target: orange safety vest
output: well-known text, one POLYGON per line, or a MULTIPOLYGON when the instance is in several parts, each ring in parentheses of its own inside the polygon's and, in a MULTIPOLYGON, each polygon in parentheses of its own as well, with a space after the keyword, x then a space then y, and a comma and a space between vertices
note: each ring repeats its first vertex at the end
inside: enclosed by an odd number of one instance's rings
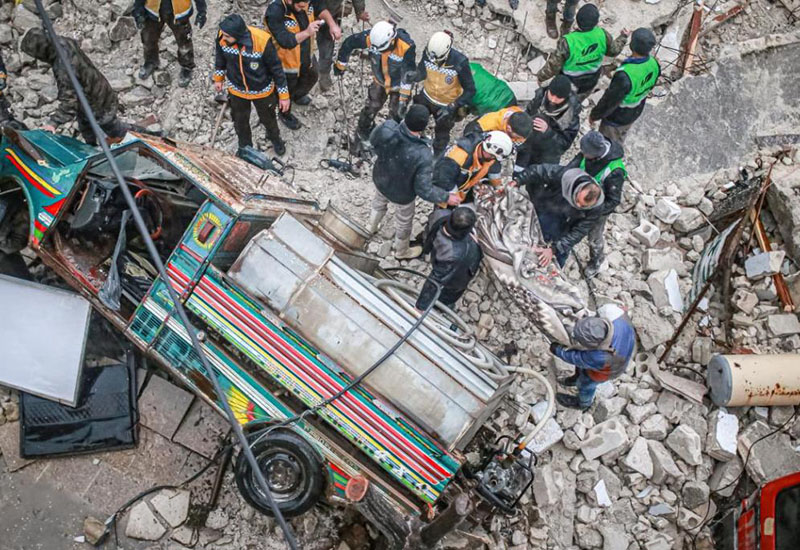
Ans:
MULTIPOLYGON (((459 185, 457 193, 462 200, 466 198, 468 191, 486 177, 489 171, 496 161, 493 157, 487 161, 481 161, 479 155, 482 146, 478 143, 473 152, 471 158, 469 152, 454 144, 447 152, 445 156, 455 161, 461 168, 461 173, 466 176, 465 182, 459 185), (469 166, 466 164, 471 160, 469 166)), ((439 203, 438 206, 446 209, 447 203, 439 203)))
MULTIPOLYGON (((523 109, 517 106, 513 106, 497 111, 485 114, 476 121, 484 132, 497 131, 502 131, 511 137, 511 130, 508 122, 511 116, 516 113, 524 112, 523 109)), ((515 136, 511 139, 516 143, 522 143, 526 139, 515 136)))
MULTIPOLYGON (((299 44, 291 49, 282 48, 273 37, 273 41, 276 47, 283 67, 286 74, 298 74, 301 66, 301 45, 299 44)), ((284 20, 284 24, 287 30, 293 34, 300 33, 301 29, 293 9, 288 7, 283 0, 282 0, 285 12, 284 20)), ((306 10, 309 24, 316 20, 313 7, 310 2, 306 10)), ((311 47, 311 54, 313 55, 315 40, 316 38, 312 37, 307 40, 312 40, 311 47)), ((267 25, 265 18, 264 24, 267 25)))
MULTIPOLYGON (((190 16, 193 10, 192 0, 170 0, 172 3, 173 13, 175 20, 181 19, 185 17, 190 16)), ((161 0, 146 0, 145 9, 158 19, 161 2, 161 0)))

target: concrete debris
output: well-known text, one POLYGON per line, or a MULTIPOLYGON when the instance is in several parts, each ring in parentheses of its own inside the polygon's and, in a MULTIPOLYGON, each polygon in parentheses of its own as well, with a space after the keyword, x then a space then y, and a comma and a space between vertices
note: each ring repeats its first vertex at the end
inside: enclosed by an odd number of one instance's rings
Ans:
POLYGON ((172 528, 180 526, 186 519, 188 515, 191 496, 191 492, 184 490, 173 491, 167 490, 159 493, 150 501, 153 507, 158 514, 167 521, 172 528))
POLYGON ((718 463, 715 467, 713 472, 708 482, 710 490, 722 497, 730 497, 734 492, 736 488, 737 482, 740 478, 743 468, 743 461, 736 455, 732 460, 725 462, 718 463))
POLYGON ((692 361, 701 365, 707 365, 710 361, 712 357, 713 345, 711 338, 705 337, 697 337, 692 343, 692 361))
POLYGON ((669 427, 669 423, 663 415, 659 414, 654 414, 643 421, 640 427, 640 432, 643 438, 662 441, 667 437, 669 427))
POLYGON ((780 272, 785 255, 785 251, 772 251, 768 252, 762 252, 749 257, 745 261, 745 271, 748 278, 754 280, 758 280, 763 278, 780 272))
POLYGON ((610 419, 595 426, 588 432, 581 446, 581 451, 587 460, 592 460, 599 457, 616 450, 626 445, 629 441, 627 433, 623 425, 617 419, 610 419))
POLYGON ((800 334, 800 322, 796 314, 790 313, 782 314, 770 315, 767 319, 767 325, 771 335, 776 337, 793 335, 794 334, 800 334))
POLYGON ((643 219, 637 227, 633 231, 634 237, 646 246, 651 248, 654 247, 661 237, 661 231, 657 226, 643 219))
POLYGON ((688 464, 696 466, 702 464, 702 442, 700 436, 691 428, 684 425, 680 425, 673 430, 667 437, 666 444, 671 450, 688 464))
POLYGON ((792 447, 790 435, 780 432, 769 435, 773 430, 764 422, 759 420, 744 429, 739 436, 737 448, 739 455, 746 464, 747 474, 759 485, 777 478, 800 470, 800 454, 792 447))
POLYGON ((707 223, 705 215, 698 208, 685 207, 687 208, 681 208, 680 214, 673 224, 673 228, 680 233, 688 233, 699 228, 704 224, 707 223))
POLYGON ((789 255, 794 258, 800 258, 800 198, 796 190, 800 187, 800 166, 796 162, 792 165, 778 164, 774 166, 770 186, 767 193, 767 200, 770 210, 776 218, 782 220, 776 227, 785 242, 789 255))
POLYGON ((643 272, 647 274, 658 271, 676 270, 680 275, 685 275, 687 271, 683 263, 683 259, 680 251, 673 248, 668 248, 656 249, 652 248, 645 251, 642 267, 643 272))
POLYGON ((663 484, 669 479, 677 479, 682 478, 683 474, 676 464, 669 451, 660 441, 648 440, 648 448, 650 452, 653 463, 653 473, 652 482, 659 484, 663 484))
POLYGON ((632 470, 642 474, 645 478, 650 479, 653 475, 653 462, 648 449, 647 440, 642 437, 638 437, 635 441, 628 454, 623 460, 623 464, 632 470))
POLYGON ((547 506, 555 504, 558 500, 561 489, 553 470, 552 466, 548 464, 537 470, 532 487, 533 492, 536 503, 540 506, 547 506))
POLYGON ((533 453, 538 455, 547 450, 564 438, 564 432, 558 423, 551 417, 545 424, 541 431, 532 439, 527 448, 533 453))
POLYGON ((679 206, 669 199, 662 198, 657 201, 653 210, 653 213, 659 220, 668 225, 673 224, 678 219, 681 214, 681 207, 679 206))
POLYGON ((599 507, 610 507, 612 504, 612 502, 607 491, 605 481, 601 479, 596 484, 593 489, 596 501, 599 507))
POLYGON ((143 540, 153 541, 158 540, 165 535, 167 529, 159 521, 146 502, 140 501, 131 508, 125 532, 127 537, 143 540))
POLYGON ((736 453, 739 425, 739 421, 737 417, 722 410, 718 410, 711 414, 708 426, 708 433, 706 441, 706 451, 708 455, 720 461, 728 461, 734 458, 736 453))
POLYGON ((649 275, 647 282, 651 292, 655 306, 659 308, 669 307, 674 311, 679 312, 683 312, 683 301, 679 285, 677 272, 673 269, 653 272, 649 275))
POLYGON ((710 491, 709 487, 706 483, 699 481, 687 481, 683 486, 681 493, 683 501, 683 505, 690 509, 694 509, 708 502, 710 491))
POLYGON ((745 288, 737 288, 732 297, 732 302, 736 308, 746 314, 751 314, 756 306, 758 305, 759 301, 757 294, 745 288))

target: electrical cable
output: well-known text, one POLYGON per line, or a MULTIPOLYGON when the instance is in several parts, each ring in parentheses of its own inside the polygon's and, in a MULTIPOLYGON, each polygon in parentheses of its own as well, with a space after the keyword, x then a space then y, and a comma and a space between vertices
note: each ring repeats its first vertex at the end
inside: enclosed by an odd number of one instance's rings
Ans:
POLYGON ((695 528, 695 532, 692 538, 692 549, 697 550, 697 539, 700 533, 709 520, 708 516, 711 509, 711 495, 720 493, 732 486, 736 486, 746 472, 746 467, 752 454, 752 450, 759 442, 780 432, 796 418, 798 412, 796 408, 792 415, 779 427, 755 440, 750 446, 744 461, 741 471, 737 477, 729 483, 724 486, 710 492, 709 497, 709 504, 706 508, 706 511, 699 525, 695 528))
POLYGON ((217 377, 198 339, 197 331, 190 321, 179 296, 172 284, 138 207, 127 183, 112 153, 68 57, 56 33, 49 15, 45 9, 42 0, 34 0, 44 28, 55 49, 58 59, 67 73, 80 105, 103 153, 107 160, 127 204, 131 211, 134 221, 173 304, 173 308, 189 337, 193 349, 200 359, 203 368, 212 385, 229 422, 255 475, 258 484, 264 493, 274 516, 283 532, 290 550, 297 550, 298 546, 294 535, 273 498, 267 482, 251 450, 241 425, 237 420, 217 377))

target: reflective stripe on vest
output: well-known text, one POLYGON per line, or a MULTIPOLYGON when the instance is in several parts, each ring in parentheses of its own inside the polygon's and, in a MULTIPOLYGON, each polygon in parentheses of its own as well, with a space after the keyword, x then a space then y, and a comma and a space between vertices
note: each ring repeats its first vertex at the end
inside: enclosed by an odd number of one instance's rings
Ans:
MULTIPOLYGON (((165 0, 172 2, 173 14, 174 18, 177 20, 185 17, 191 15, 193 8, 192 0, 165 0)), ((145 9, 156 18, 160 19, 159 11, 160 11, 161 0, 146 0, 145 9)))
POLYGON ((634 108, 644 101, 651 90, 655 87, 660 71, 660 66, 654 57, 650 56, 647 61, 640 63, 625 63, 616 70, 625 72, 629 78, 631 83, 631 89, 622 101, 620 107, 625 108, 634 108))
MULTIPOLYGON (((273 39, 280 60, 285 73, 290 74, 299 74, 302 63, 301 54, 301 43, 291 49, 287 49, 283 48, 273 39)), ((295 34, 299 33, 301 29, 296 17, 291 8, 284 3, 285 14, 283 23, 285 27, 290 33, 295 34)), ((313 7, 310 3, 306 11, 308 19, 309 25, 316 20, 313 7)), ((313 56, 315 45, 315 37, 310 37, 306 40, 311 40, 311 56, 313 56)), ((266 19, 264 23, 268 30, 266 19)))
MULTIPOLYGON (((458 186, 457 190, 451 190, 451 192, 455 191, 462 200, 466 198, 468 191, 486 177, 491 167, 495 164, 496 160, 493 158, 487 161, 481 161, 479 157, 480 142, 473 151, 470 158, 470 153, 455 144, 446 152, 445 157, 452 159, 460 166, 460 173, 467 178, 465 182, 458 186), (471 157, 470 167, 466 166, 471 157)), ((437 204, 442 208, 447 208, 447 202, 437 204)))
POLYGON ((441 66, 426 59, 424 62, 426 69, 426 77, 423 86, 424 95, 435 104, 443 106, 450 105, 462 95, 463 89, 458 76, 457 71, 450 66, 441 66))
POLYGON ((607 51, 607 41, 605 31, 597 26, 593 29, 585 32, 576 31, 563 36, 569 48, 569 55, 562 69, 562 73, 569 76, 576 76, 598 72, 607 51))
MULTIPOLYGON (((619 158, 611 161, 601 170, 596 174, 592 176, 596 182, 602 184, 611 172, 617 169, 621 169, 625 177, 627 178, 627 172, 623 159, 619 158)), ((580 165, 580 168, 585 171, 586 159, 582 158, 580 165)))

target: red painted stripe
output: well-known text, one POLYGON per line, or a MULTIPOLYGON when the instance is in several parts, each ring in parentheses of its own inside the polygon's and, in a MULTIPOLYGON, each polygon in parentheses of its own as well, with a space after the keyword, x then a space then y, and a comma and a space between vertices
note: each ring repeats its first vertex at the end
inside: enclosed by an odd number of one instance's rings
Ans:
POLYGON ((345 478, 349 479, 353 476, 351 476, 343 471, 339 466, 332 462, 328 463, 330 469, 331 469, 338 474, 345 478))
POLYGON ((6 156, 23 176, 37 189, 46 196, 50 198, 54 198, 56 196, 51 192, 43 187, 33 178, 29 174, 27 170, 14 159, 11 155, 7 154, 6 156))
POLYGON ((61 199, 60 201, 44 207, 44 210, 55 217, 64 205, 65 199, 61 199))
POLYGON ((196 253, 183 243, 180 244, 180 249, 183 251, 187 252, 191 257, 202 264, 203 258, 196 253))
MULTIPOLYGON (((453 475, 417 448, 414 442, 410 441, 349 393, 342 396, 334 407, 357 418, 361 418, 364 423, 378 430, 379 434, 371 434, 404 461, 417 467, 418 472, 434 484, 453 475), (414 459, 406 453, 410 452, 415 455, 414 459), (356 407, 361 413, 356 412, 352 407, 356 407), (418 463, 421 458, 426 464, 418 463), (367 414, 369 418, 364 418, 363 414, 367 414)), ((292 365, 301 368, 306 375, 313 377, 315 384, 310 384, 314 390, 324 398, 329 397, 340 390, 342 385, 331 378, 303 356, 298 354, 294 348, 290 349, 301 364, 295 363, 283 353, 277 353, 273 346, 263 339, 263 335, 254 334, 253 331, 266 330, 282 344, 286 344, 264 325, 259 323, 260 327, 252 327, 244 332, 273 355, 292 365), (321 381, 315 374, 325 377, 321 381), (310 373, 305 367, 312 369, 310 373)), ((201 278, 199 290, 210 303, 209 297, 215 302, 217 308, 237 318, 236 312, 228 311, 224 304, 220 303, 219 296, 211 297, 205 292, 213 292, 217 295, 217 289, 205 278, 201 278)), ((223 295, 223 300, 234 305, 238 309, 248 316, 249 314, 238 305, 223 295)), ((312 382, 306 379, 307 384, 312 382)))
MULTIPOLYGON (((418 449, 413 441, 408 440, 403 434, 398 433, 394 427, 388 424, 379 416, 354 397, 348 393, 341 397, 339 401, 346 401, 347 409, 351 410, 349 406, 354 406, 371 418, 367 419, 357 413, 353 416, 360 416, 367 424, 378 430, 385 437, 391 438, 394 445, 402 445, 402 450, 395 447, 380 436, 376 436, 382 443, 395 452, 400 457, 410 464, 416 464, 423 475, 426 470, 432 475, 444 479, 448 478, 452 475, 429 457, 418 449), (404 453, 409 451, 416 455, 417 460, 421 459, 434 469, 432 470, 409 457, 404 453)), ((343 386, 319 369, 305 357, 297 352, 293 347, 288 346, 293 355, 303 363, 299 367, 307 366, 324 377, 323 381, 314 377, 315 381, 329 391, 329 397, 340 390, 343 386)), ((282 344, 286 344, 282 339, 256 320, 258 326, 254 330, 266 330, 282 344)), ((201 287, 209 286, 208 291, 216 290, 211 282, 204 278, 200 282, 201 287)), ((250 314, 223 294, 223 298, 226 302, 231 303, 240 311, 248 315, 250 314)), ((256 335, 249 333, 248 335, 260 343, 256 335)), ((309 373, 304 369, 302 370, 312 377, 315 372, 309 373)), ((317 393, 323 394, 317 386, 317 393)), ((234 317, 237 312, 231 312, 234 317)), ((434 483, 439 482, 428 479, 434 483)), ((225 307, 217 301, 220 306, 225 307)))
POLYGON ((338 489, 342 491, 346 491, 346 487, 339 482, 338 481, 334 481, 334 486, 338 489))
POLYGON ((38 219, 34 219, 34 227, 43 233, 46 232, 48 228, 40 223, 38 219))

